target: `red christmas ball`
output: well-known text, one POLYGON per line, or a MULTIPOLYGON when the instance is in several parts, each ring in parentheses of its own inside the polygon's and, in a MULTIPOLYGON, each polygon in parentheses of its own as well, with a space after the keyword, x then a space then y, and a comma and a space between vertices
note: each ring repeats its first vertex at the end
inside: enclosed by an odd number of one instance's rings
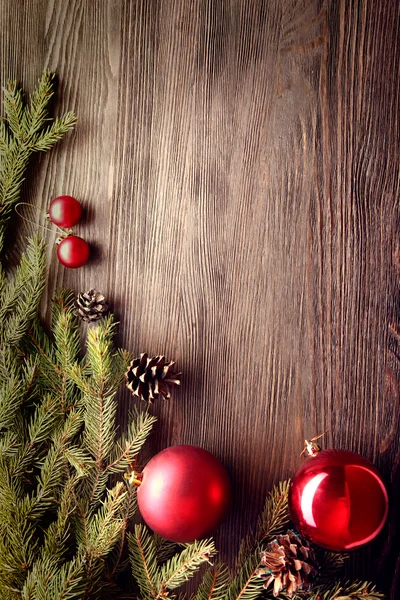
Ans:
POLYGON ((49 208, 48 215, 52 222, 60 227, 69 228, 78 223, 82 214, 82 209, 80 203, 73 197, 65 195, 66 196, 59 196, 52 201, 49 208))
POLYGON ((60 241, 57 248, 57 256, 59 260, 65 267, 72 268, 78 268, 84 265, 88 261, 90 252, 89 246, 85 240, 77 236, 70 235, 60 241))
POLYGON ((325 450, 312 457, 308 458, 296 473, 290 485, 289 498, 290 515, 299 532, 316 544, 333 551, 345 551, 357 548, 369 542, 377 536, 383 527, 388 513, 388 495, 379 472, 368 460, 353 452, 337 450, 325 450))
POLYGON ((162 537, 175 542, 188 542, 202 538, 215 529, 224 516, 229 506, 231 491, 229 477, 222 463, 208 451, 198 447, 187 445, 179 445, 165 449, 150 460, 143 471, 141 484, 138 489, 138 505, 142 516, 147 525, 162 537))

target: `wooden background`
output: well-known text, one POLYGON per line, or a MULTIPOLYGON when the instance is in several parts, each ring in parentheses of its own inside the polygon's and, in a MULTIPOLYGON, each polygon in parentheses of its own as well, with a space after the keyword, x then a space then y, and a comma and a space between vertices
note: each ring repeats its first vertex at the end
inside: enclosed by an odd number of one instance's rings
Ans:
MULTIPOLYGON (((57 234, 48 232, 50 273, 44 309, 58 284, 83 292, 94 285, 106 294, 120 322, 119 343, 133 352, 165 353, 183 372, 183 384, 170 401, 153 405, 159 420, 148 450, 151 454, 169 445, 183 443, 204 446, 223 460, 232 477, 236 497, 229 516, 215 537, 222 559, 233 560, 241 538, 255 522, 271 484, 295 473, 304 439, 329 428, 325 446, 355 450, 375 462, 383 474, 392 498, 390 523, 376 542, 352 556, 349 576, 372 579, 394 599, 400 598, 400 477, 399 164, 399 1, 391 0, 0 0, 1 84, 10 76, 31 90, 45 66, 59 73, 57 112, 72 108, 80 119, 75 131, 51 154, 36 161, 24 190, 24 199, 45 210, 53 196, 70 193, 84 202, 86 218, 76 231, 93 245, 93 260, 77 272, 60 267, 51 244, 57 234)), ((120 394, 120 420, 123 425, 132 402, 128 394, 120 394)))

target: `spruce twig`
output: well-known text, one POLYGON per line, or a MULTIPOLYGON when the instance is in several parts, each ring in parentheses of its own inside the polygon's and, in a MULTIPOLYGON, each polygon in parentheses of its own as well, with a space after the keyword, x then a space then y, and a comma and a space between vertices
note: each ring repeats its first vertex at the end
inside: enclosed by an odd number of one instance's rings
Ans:
POLYGON ((49 102, 54 92, 54 75, 45 70, 31 96, 29 106, 25 105, 22 91, 15 81, 9 81, 4 91, 4 101, 5 119, 0 119, 0 151, 2 159, 0 165, 0 252, 3 248, 5 231, 14 206, 18 202, 26 169, 32 154, 38 151, 46 151, 52 148, 68 131, 72 130, 77 121, 75 115, 71 112, 55 119, 53 123, 45 129, 45 125, 49 122, 47 111, 49 102))
POLYGON ((212 539, 205 539, 205 540, 197 541, 187 545, 181 552, 176 554, 161 567, 159 589, 156 598, 165 598, 168 590, 173 590, 185 583, 200 567, 204 563, 209 561, 217 553, 212 539))
POLYGON ((230 572, 228 566, 222 563, 219 563, 207 571, 204 576, 195 596, 195 600, 226 600, 226 594, 230 581, 230 572))

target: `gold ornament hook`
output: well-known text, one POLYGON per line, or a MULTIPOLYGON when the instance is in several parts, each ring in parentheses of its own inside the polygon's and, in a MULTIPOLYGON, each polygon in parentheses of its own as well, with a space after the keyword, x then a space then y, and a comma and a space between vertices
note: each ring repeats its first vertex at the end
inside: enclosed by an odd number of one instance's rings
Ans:
POLYGON ((315 456, 321 451, 321 447, 315 441, 319 439, 326 434, 329 430, 327 430, 322 433, 316 436, 309 440, 305 439, 305 446, 303 450, 300 455, 301 456, 306 455, 310 457, 314 457, 315 456))
POLYGON ((132 470, 131 472, 127 473, 124 474, 124 478, 127 480, 130 485, 134 485, 138 487, 142 484, 142 474, 132 470))

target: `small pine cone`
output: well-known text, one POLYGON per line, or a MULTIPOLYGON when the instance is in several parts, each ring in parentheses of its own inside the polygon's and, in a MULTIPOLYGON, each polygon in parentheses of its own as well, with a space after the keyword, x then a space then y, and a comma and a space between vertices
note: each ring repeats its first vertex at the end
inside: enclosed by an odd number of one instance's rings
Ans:
POLYGON ((79 294, 76 299, 77 314, 83 321, 90 322, 96 321, 102 318, 107 312, 109 308, 105 301, 105 297, 94 289, 92 289, 87 292, 79 294))
POLYGON ((150 359, 146 353, 142 353, 139 358, 134 359, 130 364, 125 376, 126 382, 126 387, 131 391, 133 395, 138 397, 145 401, 150 403, 160 395, 166 399, 170 398, 169 385, 180 385, 180 377, 181 373, 174 372, 173 368, 175 362, 167 362, 164 356, 156 356, 150 359))
POLYGON ((261 554, 261 565, 256 574, 266 580, 263 588, 267 589, 273 582, 273 594, 275 598, 284 589, 290 598, 296 593, 298 589, 308 590, 313 579, 317 574, 318 567, 314 551, 310 547, 306 541, 293 531, 289 530, 286 535, 280 535, 273 541, 268 544, 266 548, 261 554))

